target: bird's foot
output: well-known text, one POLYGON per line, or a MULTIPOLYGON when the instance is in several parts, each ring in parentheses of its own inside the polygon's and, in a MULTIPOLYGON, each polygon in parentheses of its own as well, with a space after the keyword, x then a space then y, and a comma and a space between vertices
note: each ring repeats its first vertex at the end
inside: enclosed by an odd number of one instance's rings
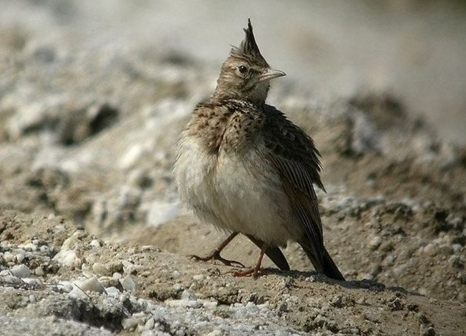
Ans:
POLYGON ((234 260, 229 260, 222 257, 221 256, 219 252, 216 251, 210 255, 206 257, 200 257, 196 255, 190 255, 189 257, 194 260, 199 261, 208 262, 206 261, 216 260, 222 263, 227 266, 234 267, 245 267, 242 263, 234 260))
POLYGON ((233 276, 236 277, 242 277, 247 276, 252 274, 253 278, 257 278, 261 275, 265 274, 266 272, 263 268, 259 266, 255 266, 255 267, 242 271, 233 271, 233 276))

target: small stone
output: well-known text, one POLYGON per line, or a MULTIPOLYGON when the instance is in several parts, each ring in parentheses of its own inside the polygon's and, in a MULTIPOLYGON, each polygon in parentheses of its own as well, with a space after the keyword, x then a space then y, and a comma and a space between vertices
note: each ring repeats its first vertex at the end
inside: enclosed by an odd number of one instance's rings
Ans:
POLYGON ((102 247, 101 246, 100 242, 96 239, 95 239, 91 241, 89 245, 96 248, 102 247))
POLYGON ((371 250, 375 250, 380 246, 382 242, 382 238, 379 236, 374 236, 369 242, 368 244, 371 249, 371 250))
POLYGON ((153 317, 149 318, 146 322, 144 326, 144 330, 150 330, 154 329, 155 323, 155 321, 153 317))
POLYGON ((122 320, 121 324, 124 330, 134 330, 138 325, 138 324, 142 322, 142 320, 140 317, 136 317, 132 316, 128 318, 122 320))
POLYGON ((16 285, 23 283, 21 282, 23 281, 19 278, 15 276, 11 275, 7 275, 5 276, 1 276, 2 282, 9 284, 16 285))
POLYGON ((38 286, 42 285, 42 283, 39 279, 31 278, 23 278, 22 281, 27 284, 34 286, 38 286))
POLYGON ((13 263, 15 258, 15 257, 12 253, 8 252, 5 252, 3 256, 3 260, 4 259, 6 263, 13 263))
POLYGON ((179 278, 181 276, 180 272, 179 272, 175 270, 175 271, 172 272, 172 277, 175 279, 179 278))
POLYGON ((165 303, 166 304, 170 306, 177 307, 181 307, 198 308, 202 306, 202 303, 199 301, 178 300, 177 300, 166 300, 165 303))
POLYGON ((136 284, 132 277, 129 275, 119 280, 123 288, 124 289, 130 292, 135 292, 137 288, 136 284))
POLYGON ((22 263, 25 258, 25 252, 23 251, 21 252, 16 254, 15 257, 17 263, 20 264, 22 263))
POLYGON ((118 280, 112 277, 107 276, 103 276, 104 277, 100 277, 98 280, 105 288, 110 287, 114 287, 118 286, 119 282, 118 280))
POLYGON ((19 278, 26 278, 30 276, 30 269, 25 265, 18 265, 11 268, 11 273, 15 276, 19 278))
POLYGON ((184 290, 181 295, 181 300, 193 301, 197 301, 198 299, 194 293, 188 290, 184 290))
POLYGON ((76 251, 70 250, 61 250, 53 259, 64 265, 69 267, 78 268, 81 266, 82 262, 80 258, 78 258, 76 251))
POLYGON ((70 292, 74 289, 72 288, 74 288, 72 283, 68 281, 60 281, 58 285, 57 286, 58 290, 69 293, 70 292))
POLYGON ((130 295, 127 293, 122 293, 119 298, 120 302, 124 303, 125 302, 129 300, 130 299, 130 295))
POLYGON ((200 282, 204 280, 205 276, 204 278, 204 275, 200 274, 196 275, 194 275, 193 278, 193 280, 200 282))
POLYGON ((117 298, 121 295, 121 293, 119 289, 115 287, 109 287, 105 289, 108 296, 112 297, 117 298))
POLYGON ((43 276, 45 275, 45 271, 44 271, 43 267, 40 266, 38 267, 34 270, 35 275, 39 276, 43 276))
POLYGON ((91 278, 84 280, 74 282, 76 287, 79 287, 79 289, 85 292, 91 292, 104 293, 105 289, 102 284, 98 281, 96 277, 91 278))
POLYGON ((432 243, 430 243, 424 247, 423 252, 429 255, 430 256, 434 256, 438 254, 439 250, 436 244, 432 243))
POLYGON ((99 275, 108 276, 109 276, 112 274, 109 268, 105 265, 101 263, 97 262, 93 264, 92 268, 93 272, 99 275))

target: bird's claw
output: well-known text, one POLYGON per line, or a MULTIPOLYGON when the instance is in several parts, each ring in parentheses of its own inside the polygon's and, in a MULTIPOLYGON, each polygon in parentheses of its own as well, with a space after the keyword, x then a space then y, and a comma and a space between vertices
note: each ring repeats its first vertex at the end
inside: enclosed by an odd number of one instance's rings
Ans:
POLYGON ((205 262, 213 260, 216 260, 222 263, 227 266, 234 267, 240 267, 244 268, 245 266, 240 262, 233 260, 229 260, 224 258, 220 256, 220 253, 215 252, 211 255, 206 257, 200 257, 196 255, 190 255, 189 257, 197 261, 201 261, 205 262))
POLYGON ((249 269, 240 271, 230 271, 233 275, 235 277, 244 277, 252 274, 252 277, 255 279, 264 274, 265 272, 265 270, 263 268, 259 267, 254 267, 249 269))

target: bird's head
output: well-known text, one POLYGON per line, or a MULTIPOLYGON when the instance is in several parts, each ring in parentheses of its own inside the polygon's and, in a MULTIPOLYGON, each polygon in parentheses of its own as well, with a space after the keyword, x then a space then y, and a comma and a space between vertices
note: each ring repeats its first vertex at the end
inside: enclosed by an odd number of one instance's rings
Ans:
POLYGON ((244 29, 246 36, 239 48, 233 47, 229 57, 223 64, 220 75, 217 81, 217 87, 213 97, 219 98, 242 99, 261 104, 265 103, 270 85, 269 80, 286 75, 284 72, 272 69, 268 64, 261 54, 254 37, 253 30, 250 20, 248 20, 248 28, 244 29))

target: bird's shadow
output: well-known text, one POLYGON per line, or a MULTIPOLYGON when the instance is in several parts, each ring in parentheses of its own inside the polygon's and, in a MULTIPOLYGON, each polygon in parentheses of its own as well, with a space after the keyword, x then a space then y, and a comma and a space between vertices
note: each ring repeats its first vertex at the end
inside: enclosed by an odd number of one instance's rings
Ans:
POLYGON ((274 268, 265 268, 264 270, 265 274, 273 274, 281 277, 295 279, 307 279, 309 282, 322 283, 328 284, 334 286, 338 286, 350 289, 364 289, 376 292, 389 291, 401 293, 407 295, 423 296, 421 294, 407 290, 398 286, 392 286, 388 287, 384 284, 373 280, 363 279, 365 280, 349 280, 343 281, 332 279, 320 273, 313 271, 298 271, 296 270, 284 271, 274 268))

